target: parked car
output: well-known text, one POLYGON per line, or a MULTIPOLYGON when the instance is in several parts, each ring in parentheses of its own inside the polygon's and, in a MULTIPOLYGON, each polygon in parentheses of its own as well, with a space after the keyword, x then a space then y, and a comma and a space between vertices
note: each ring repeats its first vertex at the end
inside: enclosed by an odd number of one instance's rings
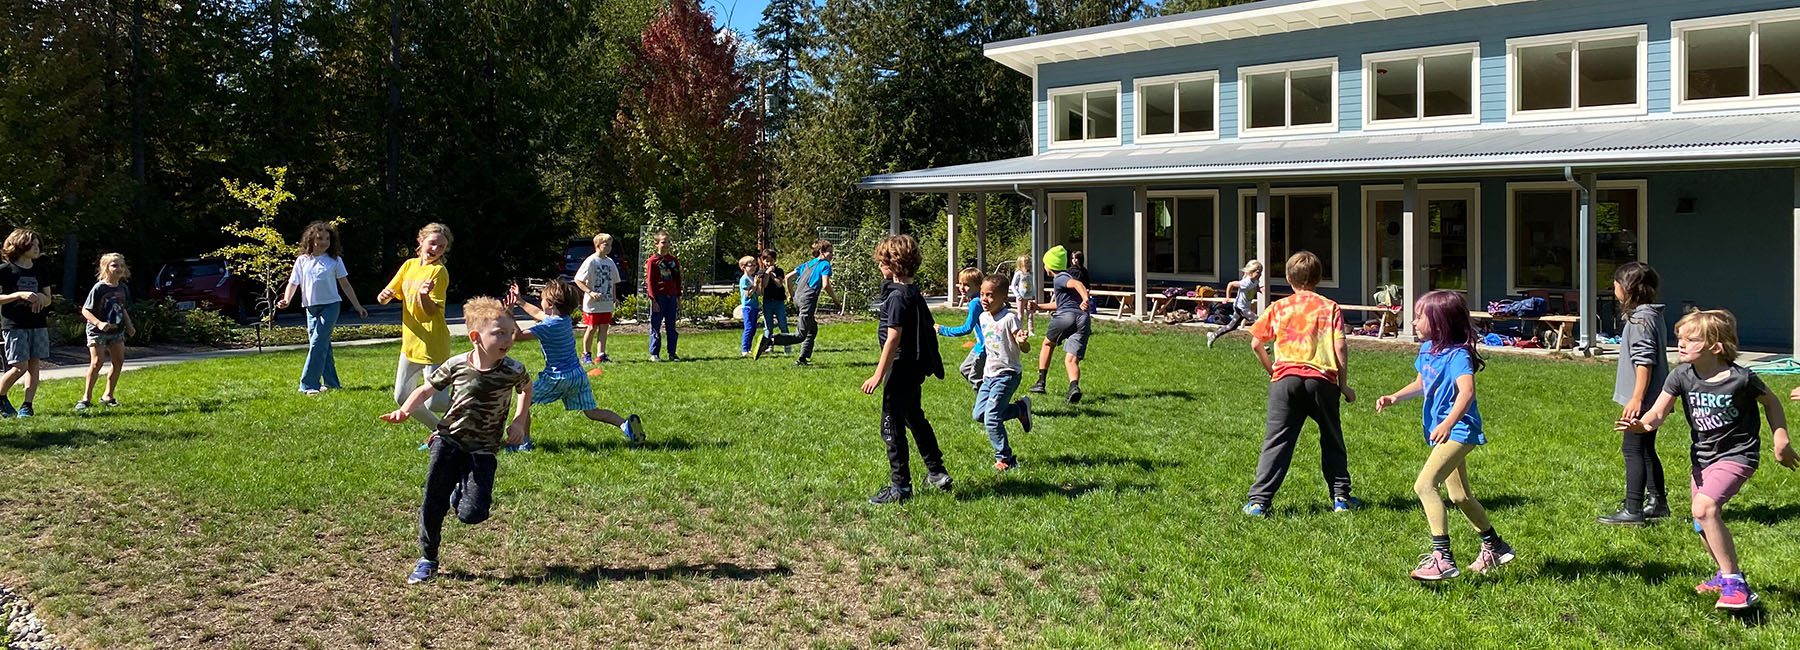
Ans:
POLYGON ((174 301, 179 309, 207 308, 229 315, 241 321, 253 317, 255 310, 255 292, 250 279, 235 273, 222 261, 192 258, 164 264, 157 274, 148 294, 151 299, 167 298, 174 301))

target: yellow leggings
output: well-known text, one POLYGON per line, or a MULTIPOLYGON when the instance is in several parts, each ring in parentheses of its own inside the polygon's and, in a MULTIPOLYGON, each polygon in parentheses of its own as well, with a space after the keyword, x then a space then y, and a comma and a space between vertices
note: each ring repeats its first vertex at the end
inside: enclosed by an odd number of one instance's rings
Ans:
POLYGON ((1446 486, 1450 501, 1462 511, 1477 531, 1485 531, 1491 528, 1485 509, 1470 493, 1465 458, 1476 446, 1446 440, 1434 447, 1415 483, 1414 490, 1420 500, 1433 536, 1448 536, 1447 509, 1437 490, 1440 485, 1446 486))

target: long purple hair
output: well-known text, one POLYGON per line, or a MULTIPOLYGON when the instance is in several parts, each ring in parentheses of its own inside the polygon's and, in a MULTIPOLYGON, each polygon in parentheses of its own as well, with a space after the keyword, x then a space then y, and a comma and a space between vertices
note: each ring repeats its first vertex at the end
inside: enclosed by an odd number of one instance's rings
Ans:
POLYGON ((1421 296, 1415 304, 1415 309, 1426 321, 1430 332, 1426 339, 1433 354, 1440 354, 1458 347, 1467 349, 1471 357, 1471 363, 1476 371, 1480 371, 1485 364, 1476 347, 1479 337, 1462 294, 1447 290, 1436 290, 1421 296))

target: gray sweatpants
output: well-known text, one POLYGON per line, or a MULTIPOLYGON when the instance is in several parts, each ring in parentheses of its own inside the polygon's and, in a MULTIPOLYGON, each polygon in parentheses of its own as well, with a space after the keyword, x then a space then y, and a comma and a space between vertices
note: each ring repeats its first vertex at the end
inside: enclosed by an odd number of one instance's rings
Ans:
POLYGON ((985 354, 979 353, 972 347, 959 366, 959 371, 972 386, 978 389, 982 383, 985 370, 985 354))
POLYGON ((804 293, 796 295, 796 305, 798 313, 798 327, 794 334, 780 334, 769 337, 770 345, 780 345, 784 346, 801 344, 801 353, 798 359, 810 361, 818 333, 817 306, 817 295, 809 297, 804 293))
POLYGON ((1249 491, 1247 500, 1268 505, 1286 477, 1297 440, 1306 420, 1311 419, 1317 423, 1320 431, 1321 469, 1332 497, 1349 496, 1351 489, 1351 479, 1348 468, 1347 454, 1340 422, 1340 406, 1341 392, 1335 383, 1316 378, 1288 376, 1270 384, 1267 403, 1266 437, 1259 459, 1255 479, 1249 491))

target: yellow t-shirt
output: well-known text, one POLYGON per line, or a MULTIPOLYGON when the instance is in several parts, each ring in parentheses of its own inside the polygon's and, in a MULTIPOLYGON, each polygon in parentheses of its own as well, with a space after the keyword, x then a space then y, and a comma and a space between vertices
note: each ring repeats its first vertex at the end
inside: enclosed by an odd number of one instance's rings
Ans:
POLYGON ((444 363, 450 356, 450 335, 444 312, 449 273, 441 263, 424 263, 415 257, 406 261, 387 286, 403 301, 402 321, 403 326, 402 355, 412 362, 435 365, 444 363), (419 287, 428 280, 435 281, 429 296, 437 308, 429 313, 418 294, 419 287))

